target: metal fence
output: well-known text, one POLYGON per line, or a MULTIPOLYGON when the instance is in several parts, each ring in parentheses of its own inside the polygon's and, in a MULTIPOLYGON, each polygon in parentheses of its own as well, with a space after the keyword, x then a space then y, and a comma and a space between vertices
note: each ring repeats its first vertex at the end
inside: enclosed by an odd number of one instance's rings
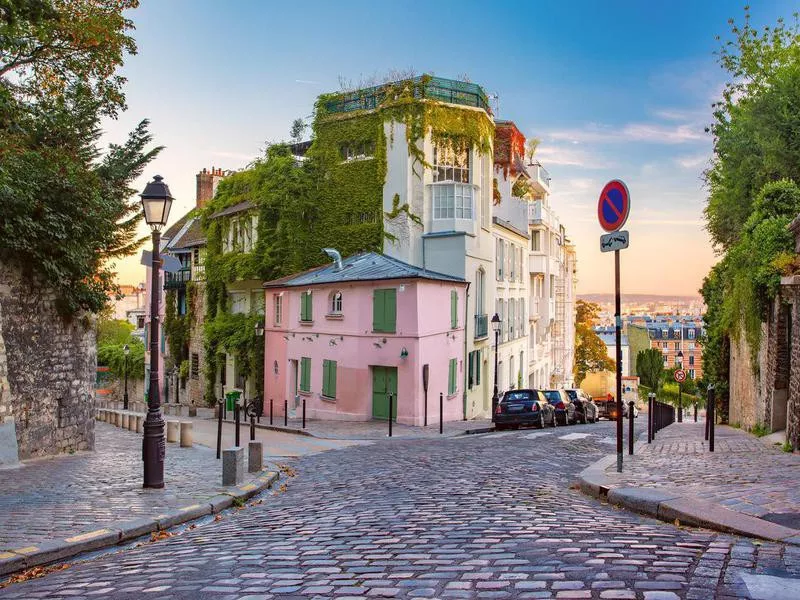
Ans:
POLYGON ((648 395, 648 443, 652 442, 658 432, 668 426, 675 422, 675 408, 671 405, 657 400, 655 394, 652 393, 648 395))

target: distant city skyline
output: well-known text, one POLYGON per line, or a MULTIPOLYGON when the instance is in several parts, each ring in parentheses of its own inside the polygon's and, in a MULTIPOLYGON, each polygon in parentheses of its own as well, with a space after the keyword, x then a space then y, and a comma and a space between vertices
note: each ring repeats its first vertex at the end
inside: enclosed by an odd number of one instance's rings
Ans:
MULTIPOLYGON (((542 140, 536 155, 553 177, 551 203, 577 248, 579 293, 613 291, 613 257, 600 253, 595 201, 605 181, 618 177, 626 181, 631 192, 630 248, 621 253, 623 294, 666 292, 695 295, 715 257, 701 217, 706 195, 700 178, 711 157, 712 139, 703 129, 711 122, 711 103, 719 99, 726 75, 714 62, 715 35, 727 36, 727 18, 742 19, 742 7, 726 3, 677 2, 664 5, 649 3, 510 3, 502 7, 526 28, 513 35, 486 35, 494 29, 484 4, 465 0, 458 4, 458 27, 445 28, 424 24, 429 5, 410 1, 403 8, 359 2, 282 5, 279 13, 260 2, 240 2, 223 10, 208 0, 147 3, 131 12, 139 54, 126 59, 128 110, 116 121, 107 121, 104 142, 119 141, 143 118, 150 118, 155 142, 167 147, 135 185, 139 190, 156 172, 164 176, 175 197, 172 222, 194 206, 195 174, 203 168, 243 169, 260 154, 268 141, 287 140, 292 120, 300 116, 308 121, 318 94, 339 89, 340 76, 352 80, 411 66, 417 71, 455 78, 465 75, 496 97, 496 117, 513 120, 527 137, 542 140), (486 40, 465 54, 467 40, 486 40), (359 40, 355 47, 340 41, 359 40)), ((751 2, 754 25, 771 24, 795 10, 792 1, 751 2)), ((144 280, 144 269, 135 255, 117 263, 120 283, 136 284, 144 280)))

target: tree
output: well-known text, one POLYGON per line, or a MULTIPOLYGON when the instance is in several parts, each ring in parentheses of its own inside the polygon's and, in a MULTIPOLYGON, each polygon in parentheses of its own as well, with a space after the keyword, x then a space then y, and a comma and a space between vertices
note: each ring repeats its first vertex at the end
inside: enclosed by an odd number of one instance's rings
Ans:
POLYGON ((653 348, 649 348, 638 353, 637 358, 637 374, 642 384, 654 391, 658 390, 662 381, 662 375, 664 370, 663 365, 664 360, 661 352, 657 349, 653 348))
POLYGON ((606 346, 592 328, 597 319, 599 311, 599 306, 579 299, 576 304, 576 325, 575 358, 574 374, 576 385, 580 384, 589 372, 615 370, 616 363, 607 354, 606 346))
POLYGON ((293 142, 298 143, 302 140, 303 133, 304 133, 308 126, 307 125, 302 118, 296 118, 292 123, 290 131, 290 136, 293 142))

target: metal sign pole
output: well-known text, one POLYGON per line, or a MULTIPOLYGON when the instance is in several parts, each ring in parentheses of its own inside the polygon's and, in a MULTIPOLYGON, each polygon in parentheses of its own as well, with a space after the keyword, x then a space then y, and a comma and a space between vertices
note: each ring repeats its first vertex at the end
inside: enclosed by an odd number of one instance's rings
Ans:
POLYGON ((621 308, 620 285, 620 251, 615 249, 615 301, 616 323, 615 327, 616 343, 616 391, 617 413, 617 472, 622 472, 623 456, 623 426, 622 377, 622 359, 621 336, 621 308))

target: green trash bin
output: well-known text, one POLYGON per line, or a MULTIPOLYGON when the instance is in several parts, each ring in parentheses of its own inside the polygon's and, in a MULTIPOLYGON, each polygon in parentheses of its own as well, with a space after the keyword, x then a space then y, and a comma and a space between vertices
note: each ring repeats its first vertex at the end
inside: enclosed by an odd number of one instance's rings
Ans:
POLYGON ((239 400, 241 396, 241 391, 237 390, 226 392, 226 411, 234 411, 235 407, 239 400))

